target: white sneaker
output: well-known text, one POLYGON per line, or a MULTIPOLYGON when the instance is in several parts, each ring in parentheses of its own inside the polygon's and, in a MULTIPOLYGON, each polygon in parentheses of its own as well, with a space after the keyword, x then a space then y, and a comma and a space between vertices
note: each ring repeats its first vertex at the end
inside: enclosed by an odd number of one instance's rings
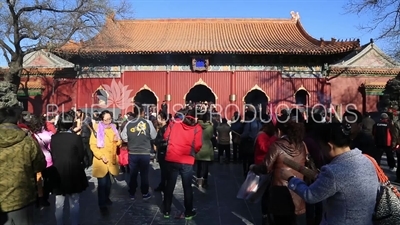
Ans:
POLYGON ((390 171, 395 172, 397 171, 397 168, 390 168, 390 171))

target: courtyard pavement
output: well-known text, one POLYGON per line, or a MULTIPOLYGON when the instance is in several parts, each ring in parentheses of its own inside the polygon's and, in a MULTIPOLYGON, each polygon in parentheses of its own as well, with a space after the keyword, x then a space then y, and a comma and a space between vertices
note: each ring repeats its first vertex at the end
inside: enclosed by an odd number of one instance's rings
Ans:
MULTIPOLYGON (((117 177, 112 187, 111 199, 114 203, 110 208, 110 215, 106 217, 101 217, 97 204, 97 179, 91 177, 91 169, 86 170, 89 181, 89 188, 81 194, 80 207, 81 215, 81 225, 159 225, 179 225, 183 224, 200 225, 226 225, 259 224, 261 211, 260 210, 259 204, 252 204, 235 198, 240 186, 244 180, 241 164, 221 164, 214 162, 210 168, 209 187, 205 191, 194 186, 194 206, 197 210, 198 214, 193 220, 189 221, 182 219, 174 219, 174 215, 183 210, 183 191, 181 183, 179 178, 174 193, 174 197, 172 214, 171 219, 164 219, 160 208, 162 201, 162 197, 160 193, 155 193, 151 199, 145 201, 141 199, 141 194, 138 190, 136 201, 132 201, 129 199, 127 186, 123 174, 117 177)), ((51 207, 40 209, 36 209, 35 217, 35 225, 55 225, 54 208, 54 197, 50 197, 51 207)), ((158 163, 152 163, 150 173, 150 186, 154 188, 159 184, 160 174, 158 163)), ((66 203, 64 217, 68 217, 69 213, 67 204, 66 203)), ((68 219, 65 219, 65 225, 69 224, 68 219)))
MULTIPOLYGON (((140 190, 135 201, 131 201, 128 196, 127 187, 123 174, 117 177, 113 185, 111 197, 113 204, 110 208, 110 215, 106 217, 101 216, 97 204, 97 194, 96 189, 97 183, 97 179, 91 177, 91 169, 86 170, 90 186, 86 191, 81 194, 80 206, 81 218, 81 225, 181 225, 185 224, 196 225, 255 225, 260 224, 260 217, 261 213, 259 203, 255 204, 247 203, 246 201, 237 199, 236 196, 240 186, 244 180, 241 164, 225 164, 213 163, 210 170, 209 186, 206 191, 198 188, 194 186, 194 206, 197 210, 198 214, 193 220, 189 221, 182 219, 174 219, 174 215, 184 209, 183 204, 183 190, 179 179, 174 193, 173 210, 171 219, 164 219, 160 209, 162 198, 161 193, 155 193, 151 199, 145 201, 141 199, 140 190)), ((55 225, 54 208, 54 197, 50 197, 51 207, 35 210, 35 225, 55 225)), ((156 187, 159 181, 160 175, 158 163, 152 163, 150 173, 150 183, 151 187, 156 187)), ((386 173, 393 181, 395 178, 395 173, 388 170, 385 156, 383 157, 382 163, 386 173)), ((66 206, 64 215, 65 219, 65 224, 69 225, 68 216, 68 206, 66 206)))

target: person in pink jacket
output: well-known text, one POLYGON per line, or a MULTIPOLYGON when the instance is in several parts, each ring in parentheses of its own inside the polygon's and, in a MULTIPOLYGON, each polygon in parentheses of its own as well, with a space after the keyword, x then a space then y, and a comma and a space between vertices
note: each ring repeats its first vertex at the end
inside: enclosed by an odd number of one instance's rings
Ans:
POLYGON ((37 206, 40 207, 49 206, 50 204, 48 201, 49 194, 51 190, 50 185, 44 185, 48 183, 44 181, 49 177, 49 173, 53 164, 50 146, 51 137, 53 133, 47 130, 44 122, 41 117, 35 116, 31 116, 27 124, 30 130, 33 134, 37 141, 45 157, 47 164, 45 170, 37 174, 38 193, 38 197, 37 206))

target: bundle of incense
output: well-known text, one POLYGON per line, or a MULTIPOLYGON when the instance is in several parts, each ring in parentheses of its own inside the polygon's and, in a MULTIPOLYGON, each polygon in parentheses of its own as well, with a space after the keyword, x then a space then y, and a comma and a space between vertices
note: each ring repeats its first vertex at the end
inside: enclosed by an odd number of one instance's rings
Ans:
POLYGON ((242 135, 240 134, 239 133, 232 130, 231 132, 237 134, 238 135, 242 135))
POLYGON ((302 174, 306 177, 310 179, 316 179, 318 172, 310 169, 304 166, 300 165, 296 162, 286 157, 283 159, 283 163, 289 167, 297 171, 302 174))

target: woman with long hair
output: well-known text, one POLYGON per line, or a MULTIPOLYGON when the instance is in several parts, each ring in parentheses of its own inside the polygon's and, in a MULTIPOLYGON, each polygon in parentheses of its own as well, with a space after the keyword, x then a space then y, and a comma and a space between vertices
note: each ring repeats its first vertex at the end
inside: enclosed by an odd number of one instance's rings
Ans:
POLYGON ((323 166, 317 178, 311 185, 307 185, 303 180, 298 178, 297 174, 286 168, 281 168, 281 179, 288 181, 288 188, 306 201, 311 204, 324 201, 323 214, 322 220, 320 224, 363 225, 373 225, 372 218, 375 209, 377 193, 380 186, 375 168, 371 160, 362 154, 360 149, 350 149, 351 139, 351 124, 328 123, 321 125, 319 132, 319 141, 323 154, 329 163, 323 166))
POLYGON ((93 127, 92 120, 89 113, 82 113, 81 133, 80 134, 81 137, 83 142, 86 155, 85 156, 85 167, 88 168, 92 165, 93 159, 93 154, 91 150, 90 149, 90 145, 89 143, 91 134, 91 130, 93 130, 93 127))
POLYGON ((75 114, 75 121, 72 129, 73 131, 74 132, 79 135, 81 134, 82 126, 83 121, 86 116, 86 115, 82 110, 78 109, 75 114))
MULTIPOLYGON (((45 125, 41 117, 36 116, 32 116, 27 124, 27 125, 37 141, 45 157, 47 163, 46 168, 52 167, 53 163, 50 146, 51 136, 54 134, 45 129, 45 125)), ((50 184, 44 182, 46 178, 44 176, 47 172, 43 171, 37 174, 38 192, 38 197, 37 206, 49 206, 50 204, 48 201, 50 191, 50 184)))
POLYGON ((277 118, 278 138, 269 148, 262 164, 250 166, 252 171, 263 174, 272 173, 272 180, 268 192, 268 200, 267 204, 269 225, 304 225, 306 222, 305 211, 306 213, 305 203, 303 199, 287 187, 287 180, 282 179, 279 172, 283 169, 287 169, 292 171, 299 179, 303 179, 303 175, 300 173, 291 169, 283 163, 284 158, 286 157, 294 161, 298 164, 304 166, 306 162, 306 149, 303 142, 304 132, 304 122, 297 116, 285 114, 277 118))
POLYGON ((203 128, 202 137, 202 146, 200 150, 196 155, 196 169, 197 185, 201 188, 208 188, 208 180, 209 166, 214 159, 214 150, 212 141, 214 129, 209 113, 204 113, 200 118, 197 123, 203 128))
POLYGON ((66 198, 68 198, 70 213, 70 217, 71 225, 79 225, 79 214, 80 206, 79 202, 80 198, 80 193, 84 191, 88 186, 88 181, 84 169, 84 159, 85 153, 83 143, 81 137, 71 131, 73 125, 74 117, 69 113, 62 113, 59 118, 58 125, 58 132, 52 136, 50 146, 53 158, 53 165, 57 171, 57 175, 55 178, 55 185, 53 192, 56 196, 55 207, 55 213, 57 225, 60 225, 64 224, 63 217, 64 206, 66 198))
POLYGON ((202 127, 197 123, 194 110, 187 110, 189 111, 179 113, 183 116, 183 119, 177 118, 168 126, 166 131, 164 134, 164 138, 167 142, 167 149, 165 158, 166 164, 166 185, 164 193, 164 199, 163 203, 164 207, 164 218, 168 218, 170 217, 173 194, 177 180, 178 175, 181 176, 184 193, 184 202, 185 210, 184 215, 186 219, 192 219, 196 214, 193 208, 193 196, 192 183, 193 167, 195 159, 195 155, 199 152, 202 146, 202 127))
POLYGON ((168 118, 168 116, 164 111, 160 111, 158 117, 158 123, 160 127, 158 130, 156 139, 155 140, 157 155, 157 159, 160 167, 161 175, 161 179, 160 183, 157 188, 153 190, 157 192, 161 191, 164 191, 166 186, 166 171, 167 173, 166 166, 165 158, 167 147, 167 143, 165 139, 164 140, 164 135, 166 131, 170 121, 168 118))
POLYGON ((93 166, 92 175, 97 178, 98 182, 97 193, 98 191, 98 204, 102 215, 108 215, 108 206, 112 204, 110 197, 111 188, 113 176, 117 176, 119 173, 119 166, 117 160, 117 149, 122 143, 119 132, 116 127, 112 122, 112 115, 107 109, 101 112, 99 117, 100 121, 92 133, 90 139, 90 147, 93 153, 93 166))

